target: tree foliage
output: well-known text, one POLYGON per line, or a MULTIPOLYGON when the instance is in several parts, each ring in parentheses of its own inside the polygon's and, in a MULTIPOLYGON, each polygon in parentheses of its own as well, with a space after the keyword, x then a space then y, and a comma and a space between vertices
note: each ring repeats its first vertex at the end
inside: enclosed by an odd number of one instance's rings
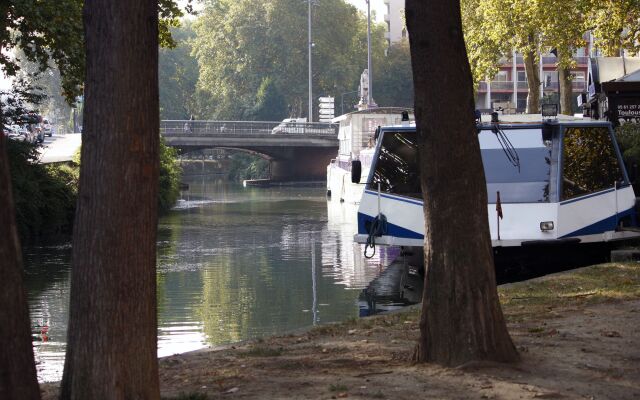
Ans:
MULTIPOLYGON (((287 115, 297 117, 306 114, 308 97, 307 62, 307 5, 297 0, 271 0, 262 2, 222 0, 208 3, 194 27, 198 37, 193 41, 194 51, 200 67, 198 88, 206 93, 207 107, 199 107, 207 113, 204 117, 219 119, 237 119, 254 118, 258 95, 262 85, 269 80, 273 91, 281 94, 287 106, 287 115)), ((352 91, 366 65, 366 21, 356 9, 341 0, 328 0, 313 8, 313 92, 316 96, 327 95, 338 96, 342 93, 352 91)), ((381 60, 384 54, 383 26, 373 26, 373 60, 381 60)), ((374 69, 374 86, 378 78, 374 69)))
POLYGON ((62 78, 62 90, 65 96, 70 99, 79 94, 84 74, 83 32, 81 19, 83 2, 78 0, 60 0, 52 1, 30 0, 9 0, 0 7, 0 45, 4 50, 0 58, 0 66, 7 76, 15 76, 19 69, 19 60, 11 59, 10 52, 16 48, 21 48, 27 60, 38 63, 41 72, 47 69, 50 59, 54 61, 60 71, 62 78))
POLYGON ((174 206, 180 194, 179 189, 180 179, 182 171, 177 158, 178 156, 177 150, 166 145, 161 138, 159 152, 160 164, 159 177, 158 200, 158 208, 160 213, 166 212, 174 206))
POLYGON ((185 21, 181 27, 172 28, 171 33, 175 46, 171 48, 160 48, 159 53, 159 74, 160 108, 161 119, 189 119, 194 109, 195 96, 198 77, 198 65, 196 60, 191 54, 192 49, 190 43, 195 35, 190 22, 185 21))
MULTIPOLYGON (((85 60, 84 47, 84 36, 82 18, 83 0, 6 0, 0 4, 0 46, 3 50, 0 54, 0 67, 6 76, 13 77, 19 73, 21 62, 28 61, 37 64, 40 73, 47 71, 52 60, 59 72, 62 94, 71 104, 75 97, 82 93, 85 60), (25 59, 10 56, 15 49, 20 49, 25 59)), ((184 14, 174 0, 158 0, 159 24, 159 36, 160 44, 167 47, 175 46, 175 42, 169 28, 179 26, 179 20, 184 14)), ((191 10, 191 0, 187 0, 187 10, 191 10)))
POLYGON ((380 106, 413 107, 414 100, 413 91, 413 80, 411 66, 411 58, 408 39, 404 39, 391 45, 387 51, 387 55, 380 63, 379 67, 375 70, 379 78, 374 85, 374 94, 376 103, 380 106))
POLYGON ((7 145, 17 224, 19 235, 23 243, 33 242, 38 237, 63 234, 70 234, 75 206, 79 173, 77 167, 69 166, 47 166, 37 163, 39 154, 35 146, 25 142, 8 141, 7 145))
POLYGON ((589 28, 592 29, 596 46, 603 51, 605 56, 618 56, 621 50, 626 50, 635 55, 640 54, 640 0, 591 0, 590 4, 591 10, 589 17, 589 28))
POLYGON ((270 77, 265 77, 262 81, 258 89, 254 106, 249 116, 250 119, 258 121, 281 120, 287 116, 287 105, 282 94, 276 86, 272 78, 270 77))
POLYGON ((589 29, 593 32, 596 46, 609 56, 618 55, 620 49, 625 49, 636 55, 640 50, 640 0, 577 0, 573 1, 555 0, 463 0, 461 5, 465 35, 465 39, 475 81, 491 77, 497 72, 501 57, 510 57, 512 48, 521 53, 534 52, 536 56, 540 52, 556 48, 559 56, 558 63, 560 68, 569 68, 575 66, 572 57, 574 50, 585 45, 583 36, 589 29))

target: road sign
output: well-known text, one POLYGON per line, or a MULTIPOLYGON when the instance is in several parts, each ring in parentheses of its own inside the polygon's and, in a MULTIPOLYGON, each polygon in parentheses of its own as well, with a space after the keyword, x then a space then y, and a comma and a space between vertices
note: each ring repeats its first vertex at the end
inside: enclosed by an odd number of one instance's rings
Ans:
POLYGON ((334 118, 334 98, 329 96, 319 97, 318 100, 319 100, 318 111, 320 122, 330 122, 330 120, 334 118))

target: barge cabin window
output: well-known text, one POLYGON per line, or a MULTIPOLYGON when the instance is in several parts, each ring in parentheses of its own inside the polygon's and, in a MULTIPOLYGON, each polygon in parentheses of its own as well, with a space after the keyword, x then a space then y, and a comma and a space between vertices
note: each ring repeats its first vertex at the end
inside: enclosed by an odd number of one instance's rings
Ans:
POLYGON ((613 188, 616 182, 624 181, 624 177, 609 131, 606 127, 570 127, 565 130, 562 143, 563 159, 562 192, 561 201, 613 188))
MULTIPOLYGON (((490 130, 482 130, 478 136, 487 184, 488 203, 495 203, 499 190, 502 203, 527 203, 550 202, 551 180, 552 160, 559 158, 552 155, 552 144, 544 141, 540 128, 528 128, 504 129, 503 132, 512 144, 519 158, 519 167, 512 164, 507 157, 495 133, 490 130)), ((562 143, 562 162, 563 172, 561 186, 561 201, 612 188, 616 182, 624 181, 624 176, 609 131, 606 127, 568 127, 564 132, 562 143)), ((372 182, 368 183, 367 189, 377 191, 379 181, 381 192, 422 199, 419 174, 417 136, 416 131, 385 131, 375 165, 372 182)))
POLYGON ((422 195, 419 176, 418 172, 419 168, 417 160, 418 151, 417 148, 417 135, 415 131, 409 132, 390 132, 388 131, 383 134, 378 156, 375 167, 372 183, 367 184, 367 189, 377 191, 379 181, 381 192, 390 193, 414 198, 422 199, 422 195))
POLYGON ((519 159, 519 167, 512 164, 507 157, 495 133, 490 130, 482 130, 479 135, 479 139, 487 186, 488 203, 495 203, 499 190, 502 203, 527 203, 550 202, 551 146, 543 140, 540 128, 528 128, 526 129, 504 129, 503 133, 513 145, 519 159))

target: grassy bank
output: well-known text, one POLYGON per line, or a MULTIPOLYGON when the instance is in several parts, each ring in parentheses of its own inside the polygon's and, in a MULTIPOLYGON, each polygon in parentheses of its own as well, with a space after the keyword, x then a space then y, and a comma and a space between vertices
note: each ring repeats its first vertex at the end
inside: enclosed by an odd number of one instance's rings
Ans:
POLYGON ((550 275, 529 281, 505 285, 499 288, 499 294, 505 315, 510 322, 520 322, 537 318, 553 316, 552 310, 559 308, 582 307, 586 306, 632 299, 640 299, 640 265, 633 263, 626 264, 608 263, 584 268, 569 272, 550 275))

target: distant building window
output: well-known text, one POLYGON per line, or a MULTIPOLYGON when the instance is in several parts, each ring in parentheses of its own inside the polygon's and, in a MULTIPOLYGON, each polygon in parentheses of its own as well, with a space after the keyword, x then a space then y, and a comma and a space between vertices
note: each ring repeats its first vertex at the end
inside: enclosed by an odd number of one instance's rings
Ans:
POLYGON ((586 81, 585 80, 585 72, 581 71, 577 71, 575 72, 571 72, 572 77, 573 81, 582 82, 586 81))
POLYGON ((506 71, 499 71, 494 78, 494 81, 503 82, 507 82, 508 80, 508 72, 506 71))
POLYGON ((527 80, 525 71, 517 71, 517 78, 518 82, 525 82, 527 80))

